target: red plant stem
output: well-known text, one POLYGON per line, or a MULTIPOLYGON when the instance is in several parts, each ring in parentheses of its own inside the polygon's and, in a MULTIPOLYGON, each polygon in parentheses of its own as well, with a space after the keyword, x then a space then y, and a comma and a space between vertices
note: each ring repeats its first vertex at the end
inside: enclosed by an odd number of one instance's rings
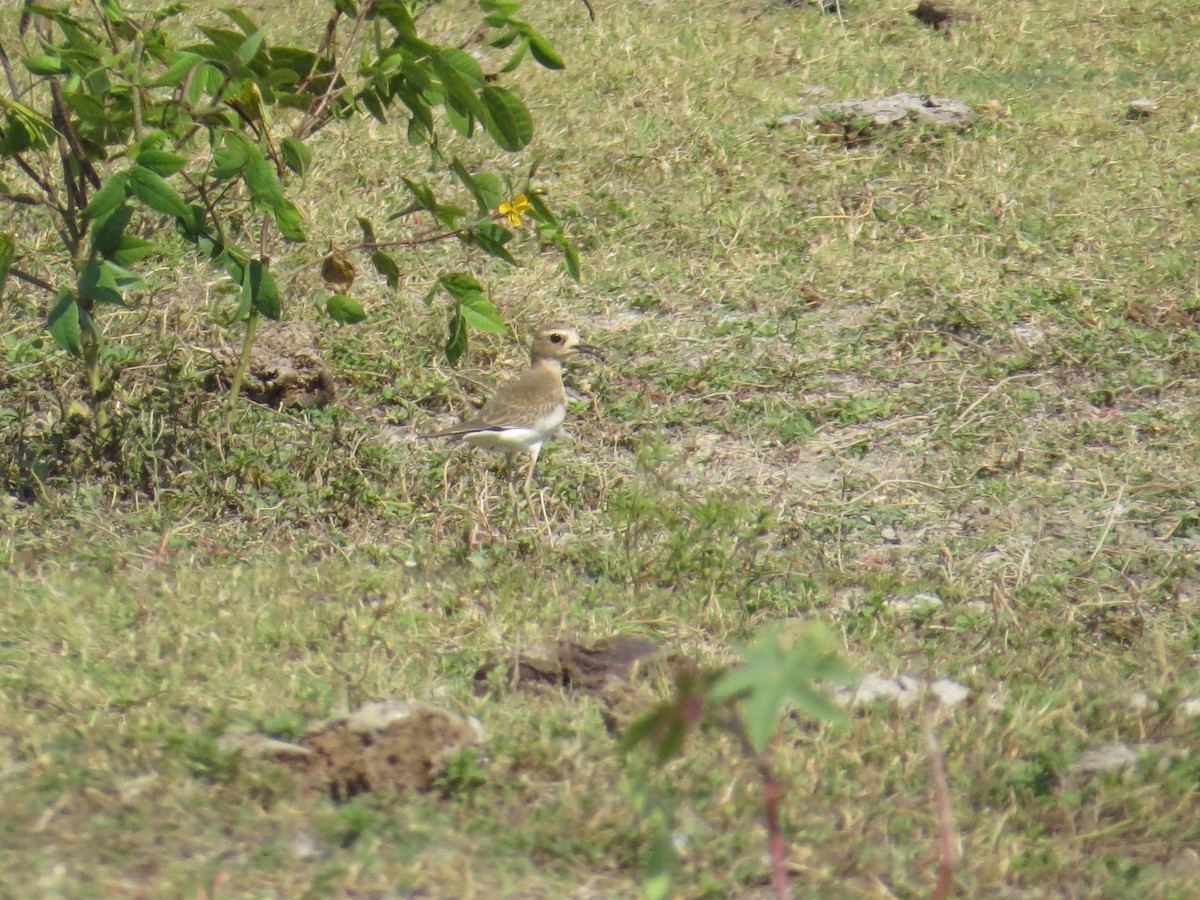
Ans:
POLYGON ((763 782, 764 814, 768 835, 768 847, 772 868, 772 878, 777 900, 789 900, 790 892, 786 867, 786 850, 780 822, 779 801, 780 792, 774 774, 764 756, 759 754, 755 760, 763 782))
POLYGON ((786 866, 786 845, 781 826, 779 783, 765 753, 759 752, 752 743, 736 710, 727 719, 729 730, 735 735, 747 756, 754 762, 763 786, 764 816, 768 839, 768 849, 772 870, 772 882, 775 890, 776 900, 790 900, 791 895, 786 866))
POLYGON ((939 823, 938 849, 934 851, 938 859, 936 882, 930 896, 931 900, 948 900, 954 888, 955 843, 953 815, 944 763, 944 758, 934 732, 931 716, 927 714, 925 724, 925 736, 929 754, 934 797, 939 823))

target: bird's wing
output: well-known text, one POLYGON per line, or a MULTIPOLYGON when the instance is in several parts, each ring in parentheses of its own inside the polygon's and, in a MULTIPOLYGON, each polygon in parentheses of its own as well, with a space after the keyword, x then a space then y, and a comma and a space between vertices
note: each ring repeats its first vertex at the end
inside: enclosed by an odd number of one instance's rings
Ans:
POLYGON ((565 399, 560 378, 550 371, 533 369, 502 385, 491 400, 480 409, 474 418, 442 431, 424 436, 454 438, 477 432, 499 430, 507 428, 532 426, 536 422, 552 415, 565 399))

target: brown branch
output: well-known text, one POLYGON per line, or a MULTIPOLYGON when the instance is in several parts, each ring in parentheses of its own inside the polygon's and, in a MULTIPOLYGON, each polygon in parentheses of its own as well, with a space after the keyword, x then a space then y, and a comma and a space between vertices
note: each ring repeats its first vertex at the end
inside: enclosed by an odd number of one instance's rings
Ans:
POLYGON ((22 11, 19 21, 18 30, 18 34, 23 38, 30 22, 33 3, 33 0, 24 0, 22 11))
POLYGON ((16 81, 14 73, 8 56, 2 45, 0 45, 0 65, 3 68, 10 92, 14 101, 18 101, 21 95, 20 88, 16 81))
POLYGON ((82 173, 97 191, 101 187, 102 182, 90 161, 70 121, 58 78, 50 77, 49 82, 54 103, 53 120, 63 135, 82 173))
POLYGON ((25 174, 43 193, 47 199, 47 203, 61 216, 65 216, 66 209, 58 198, 52 185, 41 176, 17 153, 10 157, 25 174))
POLYGON ((9 268, 9 274, 15 278, 35 286, 52 293, 57 293, 57 288, 37 276, 31 274, 15 268, 9 268))
POLYGON ((305 114, 301 121, 292 132, 294 137, 302 139, 317 131, 321 116, 337 91, 335 89, 345 67, 351 56, 368 14, 374 6, 374 0, 368 0, 359 10, 345 48, 341 56, 341 61, 336 63, 330 76, 328 86, 320 98, 305 114))

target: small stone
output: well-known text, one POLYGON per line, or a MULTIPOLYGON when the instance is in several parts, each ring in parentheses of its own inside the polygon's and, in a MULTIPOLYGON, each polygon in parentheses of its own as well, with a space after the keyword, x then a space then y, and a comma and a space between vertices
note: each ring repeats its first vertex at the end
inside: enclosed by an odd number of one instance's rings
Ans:
POLYGON ((1068 774, 1080 774, 1099 773, 1119 771, 1131 767, 1136 763, 1139 754, 1134 748, 1123 742, 1118 742, 1111 745, 1087 752, 1068 768, 1068 774))
POLYGON ((297 831, 291 837, 289 848, 294 858, 302 862, 311 862, 320 858, 325 855, 317 839, 306 831, 297 831))
POLYGON ((1160 104, 1154 99, 1145 97, 1141 97, 1130 101, 1127 107, 1127 116, 1130 118, 1147 118, 1155 114, 1160 111, 1160 104))
POLYGON ((916 613, 921 612, 944 605, 941 598, 931 593, 919 593, 911 596, 891 595, 884 600, 884 606, 897 614, 916 613))
POLYGON ((943 707, 951 708, 965 701, 970 694, 969 689, 963 685, 948 679, 939 679, 929 685, 929 690, 938 700, 943 707))
POLYGON ((1195 718, 1200 717, 1200 699, 1189 699, 1179 704, 1176 711, 1179 716, 1185 718, 1195 718))
POLYGON ((905 708, 915 703, 919 696, 920 683, 914 678, 907 676, 884 676, 876 674, 868 674, 861 679, 857 685, 839 688, 834 691, 834 699, 842 705, 851 707, 867 705, 882 700, 894 701, 899 708, 905 708))

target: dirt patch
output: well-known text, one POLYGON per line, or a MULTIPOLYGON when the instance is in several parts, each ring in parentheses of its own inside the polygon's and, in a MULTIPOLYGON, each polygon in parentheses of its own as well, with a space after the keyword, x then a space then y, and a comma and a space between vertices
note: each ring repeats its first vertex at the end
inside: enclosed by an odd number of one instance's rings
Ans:
POLYGON ((616 738, 632 718, 646 710, 657 699, 654 683, 663 678, 696 669, 696 664, 684 656, 671 652, 649 640, 635 636, 621 635, 598 640, 589 644, 561 641, 554 649, 518 654, 512 659, 491 661, 480 667, 475 676, 477 694, 508 686, 536 693, 572 687, 585 694, 598 696, 604 705, 602 716, 609 734, 616 738))
POLYGON ((672 657, 662 647, 647 639, 630 635, 619 635, 600 639, 589 644, 561 641, 554 648, 516 654, 513 658, 489 661, 479 668, 474 675, 477 694, 487 693, 497 683, 498 673, 503 684, 528 689, 550 686, 596 691, 601 691, 615 682, 631 682, 657 669, 672 657))
POLYGON ((909 13, 920 22, 936 31, 946 34, 950 33, 951 27, 954 23, 971 21, 974 17, 971 13, 948 4, 931 0, 923 0, 913 9, 909 13))
POLYGON ((338 803, 366 792, 397 794, 430 790, 450 760, 464 749, 483 743, 483 729, 476 720, 465 719, 431 705, 401 701, 369 702, 350 715, 331 720, 294 743, 270 739, 259 735, 229 735, 223 745, 287 766, 301 775, 314 787, 327 793, 338 803))
MULTIPOLYGON (((265 323, 261 326, 252 349, 242 386, 243 393, 253 401, 276 408, 324 406, 334 398, 335 384, 332 373, 320 352, 317 329, 311 322, 297 321, 282 323, 265 323)), ((219 367, 209 382, 214 389, 225 390, 230 386, 240 357, 240 347, 225 347, 214 352, 219 367)))

